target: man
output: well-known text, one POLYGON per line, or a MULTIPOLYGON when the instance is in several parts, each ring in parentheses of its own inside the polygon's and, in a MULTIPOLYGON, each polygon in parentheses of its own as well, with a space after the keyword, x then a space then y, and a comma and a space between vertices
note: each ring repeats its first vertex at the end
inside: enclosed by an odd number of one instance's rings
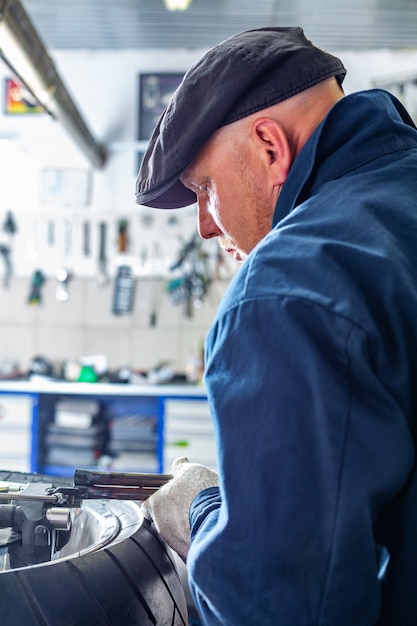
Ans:
POLYGON ((416 470, 417 366, 417 130, 403 106, 391 95, 378 89, 344 96, 341 85, 346 72, 340 60, 313 46, 299 28, 266 28, 238 34, 210 50, 186 75, 155 130, 138 177, 136 201, 149 206, 174 209, 197 201, 199 233, 205 238, 217 237, 221 246, 243 263, 226 292, 206 341, 205 383, 215 426, 219 475, 182 458, 173 465, 174 479, 144 503, 144 515, 153 520, 161 535, 187 562, 191 590, 203 624, 244 626, 396 626, 417 624, 417 493, 416 470))

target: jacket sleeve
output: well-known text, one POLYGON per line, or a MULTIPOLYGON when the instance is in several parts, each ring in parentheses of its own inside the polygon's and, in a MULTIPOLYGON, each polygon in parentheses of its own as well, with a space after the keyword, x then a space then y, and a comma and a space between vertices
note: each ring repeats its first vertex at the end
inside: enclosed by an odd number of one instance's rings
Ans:
POLYGON ((307 299, 285 296, 246 300, 223 309, 207 340, 205 382, 216 428, 221 489, 202 493, 194 500, 190 514, 192 538, 187 564, 192 594, 204 625, 309 625, 368 626, 375 623, 380 609, 380 592, 378 552, 372 528, 381 510, 394 497, 410 471, 413 455, 409 434, 396 402, 378 379, 368 335, 348 319, 307 299))

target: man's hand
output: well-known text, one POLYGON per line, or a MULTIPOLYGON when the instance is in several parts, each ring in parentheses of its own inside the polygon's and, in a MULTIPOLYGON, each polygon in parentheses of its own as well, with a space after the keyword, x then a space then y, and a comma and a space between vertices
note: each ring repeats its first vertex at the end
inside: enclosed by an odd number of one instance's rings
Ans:
POLYGON ((174 460, 172 467, 173 478, 145 501, 142 505, 142 512, 145 518, 154 522, 157 529, 163 539, 185 562, 187 557, 190 544, 190 535, 189 512, 192 501, 204 489, 218 485, 218 474, 204 466, 196 463, 190 463, 186 457, 180 457, 174 460))

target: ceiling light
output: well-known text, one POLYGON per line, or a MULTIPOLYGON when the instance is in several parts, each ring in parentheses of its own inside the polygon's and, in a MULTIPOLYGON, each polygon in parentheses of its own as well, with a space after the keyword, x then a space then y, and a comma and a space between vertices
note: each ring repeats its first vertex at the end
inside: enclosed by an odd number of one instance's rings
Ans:
POLYGON ((168 10, 171 11, 183 11, 188 9, 192 1, 193 0, 164 0, 165 5, 168 10))

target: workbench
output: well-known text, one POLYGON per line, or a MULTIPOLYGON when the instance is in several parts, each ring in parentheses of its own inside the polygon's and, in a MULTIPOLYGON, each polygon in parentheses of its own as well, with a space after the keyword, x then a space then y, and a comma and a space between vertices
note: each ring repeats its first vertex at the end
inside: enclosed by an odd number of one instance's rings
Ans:
POLYGON ((144 385, 109 383, 81 383, 38 378, 34 380, 0 381, 0 468, 34 472, 62 476, 71 476, 75 468, 89 466, 105 470, 163 472, 170 472, 172 459, 183 455, 216 469, 216 458, 213 429, 205 391, 202 386, 186 385, 144 385), (80 406, 82 410, 89 405, 98 407, 98 412, 94 419, 94 425, 105 428, 109 438, 106 446, 92 463, 79 463, 87 457, 83 453, 83 432, 87 438, 88 429, 82 430, 75 422, 75 429, 59 425, 58 417, 63 415, 63 407, 80 406), (60 437, 70 442, 77 442, 73 448, 52 443, 60 437), (119 435, 124 432, 128 433, 128 439, 123 440, 119 435), (144 433, 142 443, 131 443, 141 438, 140 432, 144 433))

